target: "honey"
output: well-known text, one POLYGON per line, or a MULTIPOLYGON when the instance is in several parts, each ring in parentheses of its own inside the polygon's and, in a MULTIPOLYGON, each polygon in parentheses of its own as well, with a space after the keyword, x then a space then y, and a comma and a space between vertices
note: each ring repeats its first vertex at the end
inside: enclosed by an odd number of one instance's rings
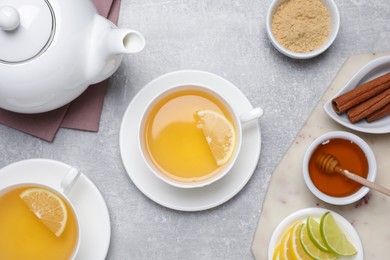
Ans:
POLYGON ((354 193, 361 188, 362 185, 338 173, 328 174, 320 170, 317 164, 317 158, 320 154, 327 153, 335 157, 339 162, 341 167, 362 177, 367 179, 368 171, 368 161, 364 153, 360 147, 350 140, 339 138, 334 138, 326 141, 316 147, 309 161, 309 175, 314 185, 322 192, 330 196, 337 197, 342 197, 350 195, 354 193))
POLYGON ((204 180, 210 178, 218 173, 224 166, 218 166, 212 154, 208 143, 201 129, 197 126, 198 122, 196 113, 201 110, 211 110, 219 113, 223 115, 233 124, 231 115, 225 105, 214 95, 208 92, 198 89, 182 89, 169 94, 157 102, 148 113, 144 130, 144 142, 149 157, 153 163, 159 170, 172 179, 184 182, 192 182, 204 180))

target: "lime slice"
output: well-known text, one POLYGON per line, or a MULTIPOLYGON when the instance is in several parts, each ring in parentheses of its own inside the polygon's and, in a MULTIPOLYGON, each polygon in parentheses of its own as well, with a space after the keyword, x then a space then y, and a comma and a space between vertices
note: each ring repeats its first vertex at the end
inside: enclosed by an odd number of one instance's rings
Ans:
POLYGON ((333 260, 337 258, 335 254, 324 252, 313 243, 309 236, 308 230, 306 224, 304 224, 301 229, 300 232, 300 241, 304 250, 308 255, 314 259, 319 260, 333 260))
POLYGON ((320 232, 322 237, 325 244, 330 250, 332 252, 338 255, 343 256, 351 256, 356 254, 357 252, 356 248, 352 245, 336 222, 333 216, 330 212, 326 212, 321 218, 320 225, 320 232))
POLYGON ((326 246, 321 236, 320 229, 320 225, 313 217, 309 216, 306 223, 308 234, 312 242, 320 249, 325 252, 330 252, 330 251, 326 246))

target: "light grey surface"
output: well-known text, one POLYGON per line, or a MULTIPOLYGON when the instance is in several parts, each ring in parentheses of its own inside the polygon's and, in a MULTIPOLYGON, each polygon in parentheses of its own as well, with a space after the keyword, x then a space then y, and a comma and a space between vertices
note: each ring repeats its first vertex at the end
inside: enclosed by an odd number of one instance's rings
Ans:
POLYGON ((367 1, 359 0, 336 0, 341 16, 340 32, 334 44, 322 56, 309 60, 293 60, 283 56, 270 44, 265 31, 265 20, 267 9, 272 1, 228 0, 122 0, 120 26, 133 28, 144 34, 148 45, 142 53, 126 56, 119 70, 112 76, 105 101, 99 132, 95 133, 61 129, 52 144, 0 125, 0 167, 27 158, 46 158, 59 160, 79 168, 97 185, 106 201, 111 216, 112 237, 107 259, 253 259, 250 248, 262 205, 272 172, 347 57, 355 54, 388 51, 390 39, 390 25, 389 21, 390 5, 386 0, 367 1), (150 81, 163 74, 182 69, 194 69, 207 71, 220 75, 233 83, 243 91, 254 106, 260 106, 266 111, 260 122, 262 137, 262 149, 258 166, 252 178, 240 193, 225 204, 207 211, 188 213, 167 209, 147 199, 131 182, 121 162, 119 150, 119 128, 124 111, 135 94, 150 81))

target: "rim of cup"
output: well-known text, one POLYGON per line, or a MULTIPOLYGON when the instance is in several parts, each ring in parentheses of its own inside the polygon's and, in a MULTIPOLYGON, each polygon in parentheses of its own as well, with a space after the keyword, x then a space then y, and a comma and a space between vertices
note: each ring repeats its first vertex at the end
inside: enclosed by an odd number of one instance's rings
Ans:
POLYGON ((327 50, 333 43, 337 36, 339 30, 340 24, 340 17, 337 5, 335 4, 334 0, 320 0, 327 8, 329 12, 330 20, 330 33, 326 40, 322 45, 322 46, 310 52, 301 53, 292 51, 288 49, 281 44, 277 40, 274 36, 272 30, 272 18, 277 8, 280 4, 287 0, 273 0, 268 10, 266 18, 266 31, 269 38, 272 44, 278 51, 287 56, 291 58, 300 59, 307 59, 312 58, 319 55, 327 50))
POLYGON ((241 149, 242 133, 242 124, 238 114, 222 95, 211 89, 211 88, 204 85, 191 83, 181 83, 183 84, 173 85, 156 94, 147 105, 143 113, 143 115, 139 125, 139 132, 138 145, 141 156, 149 170, 159 179, 172 186, 179 188, 197 188, 209 185, 223 178, 231 169, 233 167, 241 149), (225 105, 224 106, 231 116, 235 127, 236 135, 236 141, 234 151, 230 159, 229 160, 218 173, 204 180, 193 182, 183 182, 170 178, 158 170, 154 165, 145 149, 144 140, 145 140, 144 133, 145 124, 151 110, 157 102, 166 96, 177 91, 188 90, 192 90, 192 89, 204 91, 214 96, 225 105))
POLYGON ((330 139, 339 138, 349 140, 353 142, 361 148, 365 155, 367 159, 368 165, 368 172, 367 179, 374 182, 376 177, 377 171, 377 165, 374 153, 368 144, 361 138, 354 134, 348 132, 342 131, 333 131, 322 135, 313 141, 306 151, 303 161, 303 177, 306 184, 310 191, 319 199, 330 204, 337 205, 345 205, 353 203, 364 197, 369 191, 368 187, 363 186, 358 190, 354 193, 350 195, 342 197, 338 197, 330 196, 324 193, 317 188, 313 183, 310 177, 309 172, 309 161, 315 149, 322 143, 330 139))
POLYGON ((37 187, 49 190, 49 191, 53 192, 57 195, 58 195, 66 202, 69 207, 73 212, 73 216, 74 215, 77 228, 77 242, 70 259, 75 259, 79 251, 80 246, 81 242, 81 232, 80 223, 77 212, 73 204, 65 193, 62 192, 58 189, 41 183, 29 182, 20 182, 18 183, 14 183, 4 187, 0 190, 0 195, 2 195, 10 191, 19 187, 37 187))

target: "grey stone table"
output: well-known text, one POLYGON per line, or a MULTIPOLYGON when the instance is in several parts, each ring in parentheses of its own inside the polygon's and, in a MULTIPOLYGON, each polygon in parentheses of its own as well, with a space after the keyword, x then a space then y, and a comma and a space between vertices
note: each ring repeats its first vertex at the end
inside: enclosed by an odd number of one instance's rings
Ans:
POLYGON ((120 26, 133 28, 144 34, 147 44, 143 52, 126 57, 118 70, 111 78, 103 110, 99 133, 94 133, 61 129, 52 144, 0 125, 0 167, 28 158, 45 158, 58 160, 78 167, 97 185, 105 200, 110 213, 112 234, 107 259, 252 259, 251 244, 272 172, 347 57, 355 54, 388 51, 390 39, 390 25, 389 21, 390 5, 388 1, 336 0, 341 16, 341 27, 338 37, 329 50, 319 57, 309 60, 292 60, 282 55, 270 44, 265 31, 265 20, 267 9, 272 1, 230 0, 122 0, 120 26), (232 199, 218 207, 200 212, 181 212, 165 208, 151 201, 138 190, 128 176, 121 161, 119 149, 119 129, 124 111, 136 93, 152 80, 163 74, 181 69, 193 69, 207 71, 220 75, 239 87, 254 106, 260 106, 266 111, 260 121, 262 144, 260 159, 253 176, 246 186, 232 199))

